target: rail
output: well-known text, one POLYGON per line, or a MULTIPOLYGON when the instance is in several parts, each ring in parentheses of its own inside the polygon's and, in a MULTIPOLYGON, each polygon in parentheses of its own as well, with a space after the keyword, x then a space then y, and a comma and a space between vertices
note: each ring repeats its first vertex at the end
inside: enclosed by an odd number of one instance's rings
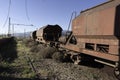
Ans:
POLYGON ((24 50, 24 52, 25 58, 31 69, 36 75, 37 80, 41 80, 41 78, 40 74, 37 73, 37 70, 34 65, 31 59, 26 53, 24 50))

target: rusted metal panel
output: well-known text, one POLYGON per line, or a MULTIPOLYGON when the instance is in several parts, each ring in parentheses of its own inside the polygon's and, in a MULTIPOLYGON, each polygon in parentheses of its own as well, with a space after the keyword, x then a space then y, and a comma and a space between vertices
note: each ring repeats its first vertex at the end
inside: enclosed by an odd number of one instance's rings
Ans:
POLYGON ((76 45, 70 44, 66 45, 61 45, 61 47, 62 47, 69 50, 73 51, 80 52, 80 48, 76 45))
POLYGON ((111 53, 111 54, 120 56, 119 52, 119 48, 120 46, 118 45, 110 45, 109 48, 109 53, 111 53))
POLYGON ((106 59, 111 61, 118 62, 119 60, 119 56, 107 54, 106 52, 106 54, 104 53, 93 51, 85 49, 83 49, 82 52, 86 54, 90 55, 101 58, 106 59))
POLYGON ((76 20, 74 20, 73 25, 73 33, 76 35, 114 35, 114 26, 115 12, 115 8, 110 8, 106 10, 104 10, 97 12, 86 13, 84 16, 76 18, 76 20))
POLYGON ((118 8, 117 10, 117 6, 119 6, 120 2, 120 1, 116 0, 105 4, 103 4, 100 6, 95 7, 82 12, 78 17, 73 20, 73 33, 76 35, 114 35, 114 33, 116 33, 114 29, 115 29, 115 25, 116 19, 115 21, 116 16, 116 12, 120 13, 120 9, 118 8))
POLYGON ((79 34, 80 35, 84 35, 85 29, 85 27, 83 27, 85 24, 85 20, 84 16, 79 16, 74 20, 72 22, 72 26, 75 26, 73 27, 72 28, 73 34, 78 35, 79 34))
POLYGON ((108 60, 118 62, 119 60, 119 56, 114 54, 104 53, 96 51, 88 50, 84 48, 82 47, 84 47, 84 43, 82 44, 81 45, 83 46, 79 47, 77 46, 81 46, 79 45, 70 45, 72 44, 65 45, 61 45, 61 47, 63 47, 69 50, 70 50, 82 53, 96 57, 97 57, 108 60))
MULTIPOLYGON (((80 36, 75 36, 77 40, 78 44, 84 45, 87 43, 100 44, 110 45, 109 46, 109 52, 108 53, 110 54, 119 55, 119 39, 117 37, 113 36, 102 36, 92 35, 94 36, 87 35, 84 35, 80 36)), ((85 46, 84 47, 82 46, 77 46, 80 48, 85 48, 85 46)))
MULTIPOLYGON (((115 18, 115 8, 113 8, 115 7, 104 10, 100 11, 99 20, 100 20, 99 23, 100 24, 99 28, 102 28, 101 35, 114 35, 114 24, 115 20, 114 22, 115 18)), ((99 35, 99 34, 98 33, 98 35, 99 35)))

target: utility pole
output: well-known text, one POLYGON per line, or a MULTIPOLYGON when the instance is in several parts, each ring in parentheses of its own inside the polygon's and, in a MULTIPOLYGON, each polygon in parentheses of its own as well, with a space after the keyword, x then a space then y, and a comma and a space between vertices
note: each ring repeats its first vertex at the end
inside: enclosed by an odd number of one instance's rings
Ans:
POLYGON ((8 31, 8 37, 10 37, 11 36, 10 31, 11 20, 9 16, 9 20, 8 31))
POLYGON ((14 37, 14 25, 12 23, 12 33, 14 37))
POLYGON ((24 29, 24 38, 26 38, 26 29, 24 29))

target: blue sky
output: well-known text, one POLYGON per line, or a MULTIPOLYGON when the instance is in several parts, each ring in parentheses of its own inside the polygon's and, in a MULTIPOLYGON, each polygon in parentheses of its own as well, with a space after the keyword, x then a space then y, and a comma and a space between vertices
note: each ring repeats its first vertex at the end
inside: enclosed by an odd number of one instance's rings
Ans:
MULTIPOLYGON (((96 5, 100 4, 107 1, 107 0, 11 0, 11 3, 9 17, 11 17, 11 23, 24 24, 32 24, 35 26, 13 26, 15 27, 14 31, 17 32, 24 32, 24 30, 28 31, 32 31, 45 25, 50 24, 54 25, 55 24, 59 24, 63 29, 67 29, 68 27, 68 26, 72 12, 75 11, 76 11, 77 15, 79 15, 81 11, 92 7, 96 5), (26 8, 25 6, 25 1, 27 2, 26 8), (28 15, 25 14, 29 13, 28 14, 28 15), (26 10, 27 7, 27 12, 26 10)), ((8 20, 5 26, 3 26, 6 20, 6 19, 8 12, 9 0, 0 0, 0 34, 3 33, 7 33, 8 29, 8 20)))

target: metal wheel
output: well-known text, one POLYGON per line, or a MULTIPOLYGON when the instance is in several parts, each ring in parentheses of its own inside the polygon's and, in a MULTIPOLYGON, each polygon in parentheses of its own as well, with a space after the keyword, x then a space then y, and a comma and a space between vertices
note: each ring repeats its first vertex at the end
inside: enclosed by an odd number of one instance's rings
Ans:
POLYGON ((75 64, 79 64, 81 60, 81 56, 77 55, 71 55, 71 59, 74 63, 75 64))
POLYGON ((114 70, 114 73, 117 79, 120 80, 120 68, 118 67, 117 66, 114 70))

